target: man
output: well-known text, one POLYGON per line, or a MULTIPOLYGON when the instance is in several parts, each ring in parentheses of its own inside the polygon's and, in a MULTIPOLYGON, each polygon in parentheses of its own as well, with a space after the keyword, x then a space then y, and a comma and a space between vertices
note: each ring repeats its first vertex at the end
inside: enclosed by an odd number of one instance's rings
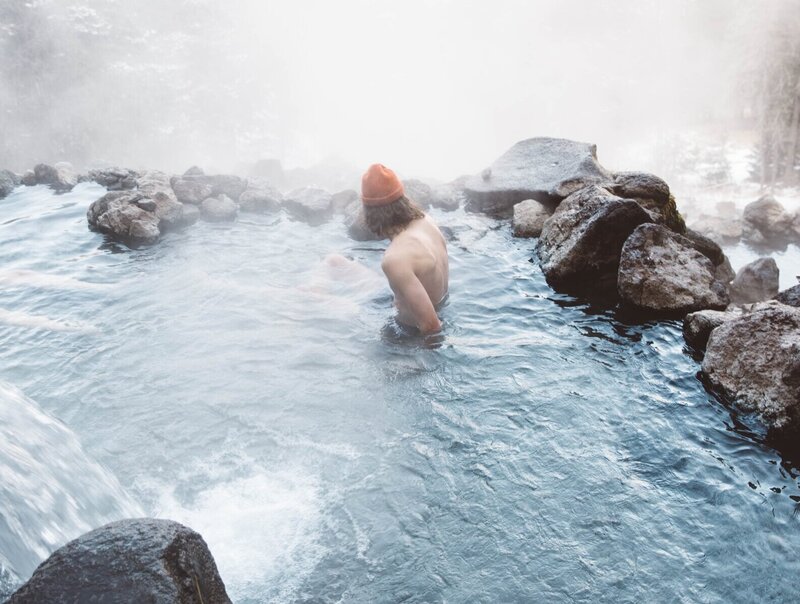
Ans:
POLYGON ((365 222, 370 229, 380 236, 390 239, 390 244, 385 253, 381 266, 394 293, 399 322, 419 329, 421 333, 428 334, 440 331, 441 323, 435 308, 447 296, 449 275, 448 260, 445 240, 434 221, 411 200, 405 196, 403 184, 392 170, 380 164, 372 164, 362 178, 362 199, 365 222))

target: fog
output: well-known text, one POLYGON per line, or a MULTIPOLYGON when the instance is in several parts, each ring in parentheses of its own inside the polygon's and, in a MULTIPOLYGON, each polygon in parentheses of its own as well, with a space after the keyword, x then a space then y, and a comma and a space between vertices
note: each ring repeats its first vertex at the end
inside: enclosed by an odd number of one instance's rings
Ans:
POLYGON ((3 52, 0 70, 0 166, 21 171, 40 161, 70 160, 80 167, 100 163, 178 171, 196 163, 207 169, 245 171, 248 164, 262 158, 279 158, 287 168, 334 160, 359 168, 379 160, 405 175, 446 179, 479 170, 519 139, 546 134, 598 143, 601 161, 612 168, 652 168, 659 160, 653 142, 693 129, 725 133, 747 118, 748 101, 742 93, 747 54, 758 45, 753 24, 773 17, 788 4, 721 0, 684 0, 460 1, 448 0, 366 1, 158 0, 0 0, 0 38, 3 52))

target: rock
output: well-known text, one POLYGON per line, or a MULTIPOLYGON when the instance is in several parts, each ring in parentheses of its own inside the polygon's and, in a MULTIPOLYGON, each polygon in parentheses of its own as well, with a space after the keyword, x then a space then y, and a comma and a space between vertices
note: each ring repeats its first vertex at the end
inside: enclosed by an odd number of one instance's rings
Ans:
POLYGON ((185 171, 183 175, 186 176, 200 176, 205 175, 205 173, 200 167, 196 166, 191 166, 190 168, 185 171))
POLYGON ((331 208, 336 213, 344 213, 348 206, 354 202, 359 201, 360 203, 360 196, 358 192, 352 189, 346 189, 332 195, 331 208))
POLYGON ((755 413, 768 428, 781 430, 789 428, 797 430, 800 418, 800 310, 774 301, 756 304, 751 312, 721 325, 711 332, 701 370, 710 388, 745 412, 755 413))
POLYGON ((725 284, 729 284, 735 278, 736 274, 729 260, 726 255, 723 262, 716 267, 715 278, 719 281, 725 284))
POLYGON ((184 204, 178 201, 171 186, 170 177, 165 173, 158 171, 148 171, 137 177, 136 182, 138 192, 154 202, 155 206, 154 212, 159 220, 159 229, 163 232, 183 226, 187 224, 184 214, 184 204))
POLYGON ((463 185, 453 181, 453 183, 439 185, 432 187, 429 203, 430 207, 438 208, 447 211, 453 211, 458 209, 464 199, 464 192, 463 185))
POLYGON ((537 237, 541 234, 544 223, 552 214, 552 210, 537 200, 525 200, 513 206, 512 230, 514 237, 520 237, 524 238, 537 237))
POLYGON ((247 189, 239 196, 239 204, 241 211, 247 212, 264 213, 276 212, 280 210, 282 200, 282 196, 280 192, 269 184, 266 180, 259 178, 253 178, 248 180, 247 189))
POLYGON ((147 198, 137 192, 131 191, 119 191, 108 193, 96 201, 92 203, 87 212, 87 219, 91 228, 111 235, 117 239, 133 247, 154 244, 160 238, 159 220, 155 213, 142 208, 136 203, 147 198))
POLYGON ((430 208, 433 194, 431 186, 417 179, 405 179, 403 182, 406 198, 407 197, 423 209, 430 208))
POLYGON ((199 220, 200 216, 200 210, 197 205, 189 204, 183 204, 183 225, 188 226, 194 224, 199 220))
POLYGON ((731 302, 737 304, 747 304, 764 301, 776 296, 779 291, 779 269, 774 259, 770 257, 764 257, 756 260, 744 266, 739 270, 730 286, 730 292, 731 302))
POLYGON ((621 249, 627 238, 636 227, 651 220, 646 211, 634 201, 622 199, 595 185, 591 185, 572 194, 559 205, 553 215, 545 221, 542 232, 537 244, 537 251, 542 268, 548 283, 556 290, 571 293, 588 293, 615 294, 621 249))
POLYGON ((238 176, 230 175, 209 175, 191 174, 193 175, 174 176, 171 180, 171 186, 179 202, 199 205, 209 197, 223 194, 234 200, 238 200, 247 187, 247 182, 238 176))
POLYGON ((735 309, 726 311, 710 310, 703 310, 690 313, 684 318, 683 325, 683 334, 687 343, 695 349, 700 351, 705 350, 708 340, 713 329, 724 323, 742 315, 741 309, 735 309))
POLYGON ((745 206, 743 214, 743 238, 750 243, 758 246, 783 247, 794 238, 793 227, 793 216, 787 212, 781 204, 770 195, 765 195, 758 200, 745 206))
POLYGON ((359 200, 350 204, 345 210, 345 214, 344 223, 347 230, 348 236, 357 241, 372 241, 381 240, 382 238, 369 229, 364 219, 363 210, 363 204, 359 200))
POLYGON ((94 169, 89 171, 87 179, 96 182, 110 191, 127 190, 136 188, 137 184, 138 173, 132 170, 115 167, 110 168, 94 169))
POLYGON ((21 179, 21 184, 28 186, 35 186, 37 183, 36 179, 36 175, 34 171, 29 169, 30 170, 26 170, 21 179))
POLYGON ((64 162, 60 162, 52 166, 45 164, 39 164, 34 167, 34 172, 36 184, 42 184, 50 186, 58 192, 63 192, 70 191, 77 183, 77 177, 70 163, 64 162))
POLYGON ((0 169, 0 199, 4 198, 9 195, 20 182, 16 174, 8 170, 0 169))
POLYGON ((203 201, 200 207, 200 211, 203 218, 208 221, 217 222, 232 221, 236 218, 238 211, 238 207, 236 203, 225 194, 221 194, 216 197, 210 197, 203 201))
POLYGON ((657 176, 648 173, 638 172, 618 172, 613 175, 613 184, 609 187, 610 191, 620 197, 635 200, 649 213, 653 222, 663 225, 679 234, 685 234, 686 226, 683 218, 677 209, 676 203, 666 182, 657 176))
POLYGON ((684 235, 691 243, 694 248, 705 256, 716 266, 724 263, 727 259, 721 247, 716 242, 692 229, 686 229, 684 235))
POLYGON ((784 304, 798 308, 800 308, 800 285, 796 285, 777 294, 774 299, 784 304))
POLYGON ((10 597, 8 604, 69 604, 86 602, 184 604, 231 604, 213 558, 203 538, 190 528, 169 520, 145 519, 129 519, 111 523, 83 535, 57 550, 39 566, 30 579, 10 597))
POLYGON ((611 175, 597 161, 595 145, 562 139, 539 137, 518 142, 493 163, 490 168, 468 179, 465 185, 466 207, 469 211, 480 212, 498 216, 508 216, 515 204, 527 199, 534 199, 547 203, 556 204, 574 192, 588 185, 611 181, 611 175))
POLYGON ((701 214, 697 219, 690 221, 692 229, 722 245, 731 245, 739 242, 743 234, 743 229, 741 220, 737 217, 725 216, 718 216, 706 214, 701 214))
POLYGON ((654 224, 643 224, 635 229, 622 248, 618 277, 618 292, 624 302, 640 310, 658 313, 685 313, 705 309, 724 309, 729 302, 726 286, 715 278, 715 266, 707 257, 696 250, 690 240, 660 225, 654 224))
POLYGON ((323 189, 309 187, 296 189, 287 194, 284 200, 283 205, 294 218, 304 221, 313 226, 321 224, 329 220, 333 213, 332 206, 332 195, 323 189))

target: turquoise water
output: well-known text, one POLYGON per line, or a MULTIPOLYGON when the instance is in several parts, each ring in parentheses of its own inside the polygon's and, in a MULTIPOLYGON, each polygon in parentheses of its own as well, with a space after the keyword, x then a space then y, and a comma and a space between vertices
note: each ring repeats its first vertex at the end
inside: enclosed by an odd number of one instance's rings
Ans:
POLYGON ((676 322, 631 324, 550 290, 532 261, 532 242, 512 239, 507 225, 461 212, 434 214, 451 231, 451 297, 443 312, 444 336, 430 341, 406 337, 393 328, 388 288, 367 275, 350 283, 327 271, 321 261, 329 252, 343 253, 377 271, 383 243, 353 243, 338 219, 315 229, 281 216, 244 215, 233 225, 201 223, 148 249, 131 251, 87 230, 84 211, 104 190, 85 183, 70 194, 55 196, 45 188, 22 188, 0 203, 0 376, 0 403, 18 410, 0 430, 23 429, 39 412, 64 422, 51 436, 25 431, 17 450, 0 438, 0 470, 44 448, 51 452, 64 507, 76 513, 54 514, 49 495, 34 481, 0 489, 0 515, 25 513, 30 520, 25 536, 6 528, 0 540, 12 582, 27 578, 42 542, 52 547, 114 516, 144 514, 181 520, 205 536, 234 602, 758 602, 795 600, 800 530, 798 481, 780 455, 738 425, 730 413, 703 390, 676 322), (16 388, 29 397, 23 406, 10 394, 16 388), (86 476, 97 476, 95 491, 85 489, 86 476))

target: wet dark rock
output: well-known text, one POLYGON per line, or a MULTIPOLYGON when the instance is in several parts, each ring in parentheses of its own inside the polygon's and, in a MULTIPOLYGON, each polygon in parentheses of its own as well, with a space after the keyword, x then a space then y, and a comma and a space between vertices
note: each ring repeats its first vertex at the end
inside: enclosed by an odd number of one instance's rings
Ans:
POLYGON ((239 196, 239 204, 241 211, 245 212, 264 213, 276 212, 280 210, 282 199, 282 194, 265 180, 260 178, 252 178, 248 180, 247 189, 239 196))
POLYGON ((240 195, 247 189, 247 181, 235 175, 207 175, 193 174, 172 177, 171 185, 178 200, 184 203, 200 204, 209 197, 223 194, 235 201, 239 199, 240 195))
POLYGON ((773 196, 765 195, 758 200, 749 204, 744 208, 743 217, 743 238, 748 242, 756 246, 775 247, 783 247, 790 241, 794 239, 793 217, 773 196))
POLYGON ((64 162, 59 162, 52 166, 47 164, 39 164, 34 167, 35 184, 43 184, 49 186, 58 192, 63 192, 70 191, 77 183, 77 176, 71 164, 64 162))
POLYGON ((542 232, 537 244, 537 251, 542 269, 549 285, 558 291, 589 294, 616 295, 617 274, 622 246, 636 227, 651 220, 647 212, 633 200, 626 200, 615 196, 599 186, 591 185, 572 194, 560 204, 553 215, 545 221, 542 232))
POLYGON ((537 237, 541 234, 544 223, 553 213, 552 209, 539 201, 530 199, 526 200, 514 205, 513 209, 512 226, 512 230, 514 237, 526 238, 537 237))
POLYGON ((756 260, 740 268, 730 286, 730 292, 731 302, 737 304, 747 304, 764 301, 776 296, 779 291, 779 269, 774 259, 770 257, 764 257, 756 260))
POLYGON ((703 310, 690 313, 684 318, 683 325, 683 334, 686 342, 696 350, 701 351, 705 350, 707 343, 712 331, 717 327, 728 321, 739 317, 743 314, 741 309, 732 309, 724 311, 714 310, 703 310))
POLYGON ((705 309, 724 309, 729 302, 726 286, 715 278, 716 268, 708 258, 696 250, 691 241, 661 225, 653 224, 643 224, 635 229, 622 248, 618 279, 618 293, 626 304, 643 311, 658 313, 685 313, 705 309))
POLYGON ((87 212, 87 219, 91 228, 110 235, 118 240, 131 246, 150 245, 156 242, 160 237, 159 220, 154 211, 145 210, 136 203, 147 199, 139 193, 134 191, 117 191, 110 192, 91 204, 87 212))
POLYGON ((193 165, 184 172, 183 176, 201 176, 206 174, 199 166, 193 165))
POLYGON ((21 178, 21 184, 28 186, 34 186, 37 184, 36 175, 34 171, 29 169, 25 171, 21 178))
POLYGON ((755 305, 750 313, 724 323, 711 332, 702 366, 702 371, 708 385, 724 399, 743 411, 756 414, 767 427, 772 429, 797 431, 800 424, 800 309, 771 301, 755 305))
POLYGON ((321 224, 330 219, 333 213, 332 204, 332 198, 331 194, 322 189, 311 187, 304 187, 290 192, 285 196, 283 204, 289 213, 295 218, 303 221, 313 226, 321 224))
POLYGON ((680 234, 684 234, 686 230, 686 225, 683 218, 677 208, 675 199, 671 194, 668 184, 662 179, 652 174, 641 172, 618 172, 613 175, 613 183, 608 187, 611 192, 620 197, 635 200, 649 213, 653 222, 663 225, 680 234))
POLYGON ((231 198, 224 194, 221 194, 215 197, 210 197, 203 201, 200 207, 201 214, 204 219, 213 222, 227 222, 235 220, 238 212, 238 206, 231 198))
POLYGON ((727 259, 721 247, 711 239, 692 229, 686 229, 684 235, 691 243, 694 248, 705 256, 717 267, 727 259))
POLYGON ((4 198, 10 194, 14 189, 14 188, 20 184, 20 179, 13 172, 4 169, 0 169, 0 199, 4 198))
POLYGON ((344 213, 350 204, 359 201, 360 203, 360 194, 356 191, 352 189, 345 189, 347 190, 340 191, 332 195, 331 206, 333 211, 337 213, 344 213))
POLYGON ((515 204, 527 199, 534 199, 547 203, 556 204, 578 190, 591 184, 610 182, 612 177, 597 161, 595 145, 563 139, 541 137, 520 141, 507 151, 483 172, 468 179, 465 185, 466 206, 469 211, 481 212, 498 216, 509 216, 515 204))
POLYGON ((800 284, 799 284, 785 290, 776 295, 774 299, 784 304, 798 308, 800 308, 800 284))
POLYGON ((127 190, 136 188, 137 184, 138 173, 132 170, 116 167, 97 169, 90 170, 88 174, 88 180, 96 182, 110 191, 127 190))
POLYGON ((169 520, 145 519, 130 519, 112 523, 85 534, 57 550, 37 568, 32 577, 8 599, 9 604, 67 604, 96 602, 113 603, 202 604, 231 604, 213 558, 203 538, 190 528, 169 520))
POLYGON ((349 237, 357 241, 372 241, 381 240, 382 238, 369 229, 364 219, 363 209, 363 205, 360 200, 352 203, 345 209, 344 216, 344 223, 349 237))

